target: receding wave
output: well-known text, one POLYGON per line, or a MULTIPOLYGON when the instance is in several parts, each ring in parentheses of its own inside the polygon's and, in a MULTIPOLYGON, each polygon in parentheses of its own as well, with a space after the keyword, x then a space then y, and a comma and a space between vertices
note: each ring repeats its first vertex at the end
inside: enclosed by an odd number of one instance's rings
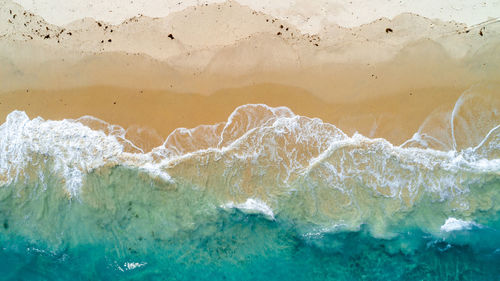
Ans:
POLYGON ((180 128, 171 133, 162 145, 147 153, 126 138, 126 130, 89 116, 73 120, 50 121, 39 118, 30 119, 24 112, 14 110, 0 128, 0 210, 4 221, 3 238, 22 240, 43 252, 56 256, 83 245, 104 245, 105 255, 116 254, 113 267, 121 272, 145 268, 155 262, 143 260, 126 260, 134 252, 141 258, 148 259, 144 253, 170 249, 177 263, 188 257, 178 251, 186 251, 191 259, 206 262, 223 259, 228 255, 260 255, 267 249, 273 253, 291 237, 299 237, 300 243, 329 251, 348 246, 345 241, 383 239, 390 242, 384 252, 391 254, 396 252, 411 253, 426 247, 441 251, 451 245, 472 245, 493 255, 500 245, 495 239, 482 243, 477 240, 497 235, 493 230, 498 221, 500 193, 500 107, 497 95, 472 89, 462 96, 451 111, 432 114, 413 138, 398 146, 383 139, 371 139, 358 134, 348 136, 338 128, 319 119, 296 115, 286 107, 273 108, 260 103, 238 106, 225 122, 188 129, 180 128), (187 236, 215 244, 200 251, 187 236), (264 241, 255 248, 234 248, 246 244, 255 246, 257 240, 264 241), (231 225, 235 221, 247 220, 244 226, 231 225), (352 235, 349 239, 337 235, 352 235), (480 233, 474 236, 461 233, 480 233))

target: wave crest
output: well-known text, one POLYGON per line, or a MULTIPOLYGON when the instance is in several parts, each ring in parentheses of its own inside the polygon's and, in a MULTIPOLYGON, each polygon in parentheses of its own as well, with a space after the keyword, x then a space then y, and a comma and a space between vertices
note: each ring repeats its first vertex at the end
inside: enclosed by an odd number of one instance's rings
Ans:
POLYGON ((71 196, 77 197, 86 184, 86 174, 107 167, 123 166, 147 172, 151 176, 169 184, 176 190, 193 189, 209 194, 214 201, 212 206, 220 206, 231 202, 233 207, 246 210, 256 208, 273 218, 277 216, 287 216, 327 226, 332 224, 346 225, 347 230, 368 222, 376 234, 386 235, 389 227, 407 219, 409 210, 419 215, 412 216, 413 223, 421 227, 437 231, 447 217, 469 217, 480 211, 496 212, 499 207, 488 197, 497 196, 497 191, 485 192, 476 191, 484 182, 498 177, 500 170, 500 128, 497 113, 480 115, 475 133, 483 134, 481 138, 469 136, 466 141, 457 141, 456 137, 474 123, 470 120, 463 126, 466 116, 477 116, 469 112, 479 112, 478 104, 490 106, 495 103, 477 102, 477 96, 467 96, 460 99, 447 121, 450 125, 452 141, 442 139, 442 136, 431 136, 425 126, 410 140, 398 147, 383 139, 371 139, 358 134, 349 137, 338 128, 319 119, 295 115, 290 109, 283 107, 274 108, 261 104, 239 106, 225 122, 188 129, 180 128, 174 131, 161 146, 146 154, 125 138, 125 130, 91 117, 85 117, 75 120, 50 121, 37 118, 30 120, 24 112, 14 111, 0 127, 0 185, 5 186, 19 182, 38 179, 43 168, 50 164, 71 196), (441 214, 430 222, 425 220, 429 213, 425 207, 432 201, 441 214), (458 149, 440 150, 417 136, 424 136, 445 148, 451 143, 458 149), (467 101, 474 101, 473 106, 468 106, 467 101))

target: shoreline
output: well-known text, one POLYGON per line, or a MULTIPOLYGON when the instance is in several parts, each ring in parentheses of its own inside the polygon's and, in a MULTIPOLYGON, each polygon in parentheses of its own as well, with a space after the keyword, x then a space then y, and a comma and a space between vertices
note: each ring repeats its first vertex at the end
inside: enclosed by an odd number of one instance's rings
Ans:
POLYGON ((40 117, 53 120, 68 119, 76 119, 85 115, 96 117, 113 125, 118 125, 130 130, 129 136, 132 141, 137 142, 147 150, 161 144, 171 132, 178 128, 193 128, 200 125, 210 125, 225 121, 239 105, 263 103, 272 107, 285 106, 289 108, 296 114, 312 118, 318 118, 336 126, 350 136, 356 131, 370 138, 382 137, 397 145, 410 138, 436 109, 443 108, 450 112, 463 91, 455 89, 434 89, 418 90, 412 95, 397 95, 368 99, 362 102, 346 103, 335 103, 327 102, 302 89, 278 84, 261 84, 247 87, 220 90, 208 96, 204 95, 100 86, 54 91, 26 90, 0 94, 0 118, 3 122, 8 114, 14 110, 25 111, 30 118, 40 117), (134 136, 134 131, 148 132, 148 140, 141 139, 139 135, 134 136))
MULTIPOLYGON (((14 110, 25 110, 31 118, 38 116, 48 119, 76 118, 87 115, 137 131, 149 131, 137 139, 148 149, 158 144, 177 128, 188 128, 225 121, 234 109, 243 104, 262 103, 272 106, 287 106, 298 115, 320 118, 351 135, 356 131, 368 137, 382 137, 394 144, 400 144, 412 137, 422 124, 436 112, 448 114, 462 93, 475 85, 485 83, 499 84, 500 57, 497 51, 500 47, 500 22, 471 27, 457 23, 434 20, 411 14, 402 14, 390 20, 382 19, 354 28, 335 26, 316 35, 305 34, 292 24, 232 2, 191 7, 162 18, 134 17, 119 25, 113 26, 87 18, 62 27, 49 24, 43 18, 26 11, 19 5, 7 1, 9 10, 0 11, 0 64, 5 67, 0 68, 0 119, 14 110), (210 26, 209 31, 199 26, 210 26)), ((440 120, 436 125, 427 123, 428 131, 443 125, 440 120)))

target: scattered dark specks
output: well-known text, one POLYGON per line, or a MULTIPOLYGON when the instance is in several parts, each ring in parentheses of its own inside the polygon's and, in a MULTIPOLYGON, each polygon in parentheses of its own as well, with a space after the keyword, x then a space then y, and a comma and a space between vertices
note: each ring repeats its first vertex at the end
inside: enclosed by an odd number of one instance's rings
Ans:
POLYGON ((29 89, 26 89, 27 94, 29 91, 29 89))
POLYGON ((12 16, 12 10, 9 10, 9 12, 12 16))
POLYGON ((17 15, 15 13, 13 16, 13 19, 15 19, 17 15))
POLYGON ((278 32, 277 35, 279 36, 283 33, 280 32, 278 32))
POLYGON ((104 40, 101 40, 101 43, 104 43, 104 40))
POLYGON ((50 39, 50 35, 47 35, 43 38, 46 39, 50 39))
POLYGON ((269 19, 266 19, 266 22, 269 22, 269 19))
POLYGON ((113 30, 113 29, 111 29, 110 31, 112 34, 113 30))
POLYGON ((9 224, 7 220, 4 220, 3 225, 4 229, 8 230, 7 229, 9 228, 9 224))
POLYGON ((283 29, 285 27, 282 25, 280 25, 280 28, 283 29))
POLYGON ((46 25, 46 29, 48 32, 49 29, 46 25))
POLYGON ((67 34, 71 36, 72 34, 72 32, 68 32, 67 34))
POLYGON ((470 31, 471 30, 466 30, 465 33, 469 33, 470 31))
POLYGON ((284 30, 288 31, 290 29, 288 27, 284 30))
POLYGON ((116 105, 116 103, 118 102, 114 101, 113 104, 116 105))
POLYGON ((108 42, 112 42, 112 39, 108 39, 108 42))
POLYGON ((313 45, 318 46, 320 45, 316 43, 313 45))
POLYGON ((168 39, 169 37, 172 41, 174 38, 174 36, 172 34, 168 34, 168 39))
POLYGON ((390 28, 386 28, 385 31, 387 33, 391 33, 394 31, 390 28))
POLYGON ((484 27, 479 30, 479 35, 482 36, 484 35, 483 32, 484 27))
POLYGON ((103 25, 99 22, 97 22, 97 25, 100 27, 103 25))

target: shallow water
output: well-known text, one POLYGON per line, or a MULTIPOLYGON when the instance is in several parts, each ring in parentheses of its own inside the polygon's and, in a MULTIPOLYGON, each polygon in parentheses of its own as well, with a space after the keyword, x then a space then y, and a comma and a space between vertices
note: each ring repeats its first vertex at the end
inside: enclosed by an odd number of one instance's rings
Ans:
POLYGON ((321 30, 312 35, 275 15, 255 11, 234 1, 193 6, 161 18, 135 17, 114 25, 88 18, 58 27, 9 0, 0 0, 0 118, 6 122, 0 126, 0 280, 500 280, 500 271, 500 57, 500 22, 495 18, 474 26, 405 14, 350 28, 321 22, 321 30))
MULTIPOLYGON (((417 210, 398 225, 392 227, 391 237, 375 238, 369 224, 363 224, 358 229, 348 230, 329 229, 296 217, 291 217, 285 212, 275 214, 274 218, 258 213, 253 214, 235 209, 226 209, 212 204, 215 199, 205 193, 186 186, 168 187, 151 179, 145 174, 124 167, 116 167, 104 172, 91 173, 88 177, 87 188, 78 199, 69 200, 61 188, 61 183, 49 174, 43 181, 4 187, 2 191, 1 270, 5 279, 22 280, 94 280, 98 279, 199 280, 279 280, 286 278, 297 280, 456 280, 496 280, 499 275, 499 251, 500 245, 498 212, 487 212, 473 216, 477 223, 468 226, 462 223, 462 228, 451 232, 442 231, 438 236, 416 227, 412 219, 421 216, 417 210)), ((481 183, 471 184, 469 188, 497 195, 500 187, 500 176, 484 176, 481 183)), ((421 202, 429 220, 444 213, 429 202, 421 202)))
POLYGON ((473 90, 463 95, 441 121, 449 125, 436 130, 424 124, 414 137, 398 147, 383 139, 371 139, 358 134, 349 136, 333 125, 317 119, 296 115, 286 107, 273 108, 262 104, 240 106, 222 123, 174 131, 162 145, 147 153, 125 138, 126 130, 91 117, 74 120, 48 121, 40 118, 30 119, 22 112, 14 110, 0 128, 0 271, 6 280, 97 280, 101 279, 192 280, 429 280, 495 280, 500 278, 500 204, 500 132, 497 95, 473 90))
MULTIPOLYGON (((230 213, 218 213, 211 221, 199 225, 196 229, 178 232, 172 237, 156 232, 143 230, 133 236, 126 227, 133 222, 128 221, 121 226, 115 226, 115 233, 90 244, 84 243, 74 246, 64 245, 58 250, 50 250, 39 243, 25 239, 10 237, 10 246, 4 247, 0 255, 2 262, 1 270, 4 277, 19 280, 88 280, 115 279, 178 280, 282 280, 286 278, 294 280, 496 280, 499 275, 498 250, 494 250, 498 243, 485 246, 476 240, 498 240, 498 233, 493 230, 471 230, 458 232, 446 239, 437 239, 417 230, 409 230, 392 239, 375 239, 363 227, 359 231, 316 235, 304 235, 297 230, 296 224, 290 221, 278 219, 272 222, 257 215, 250 215, 235 211, 230 213)), ((77 225, 73 229, 83 235, 88 235, 87 228, 77 225)), ((2 234, 4 241, 6 235, 4 230, 2 234)))

